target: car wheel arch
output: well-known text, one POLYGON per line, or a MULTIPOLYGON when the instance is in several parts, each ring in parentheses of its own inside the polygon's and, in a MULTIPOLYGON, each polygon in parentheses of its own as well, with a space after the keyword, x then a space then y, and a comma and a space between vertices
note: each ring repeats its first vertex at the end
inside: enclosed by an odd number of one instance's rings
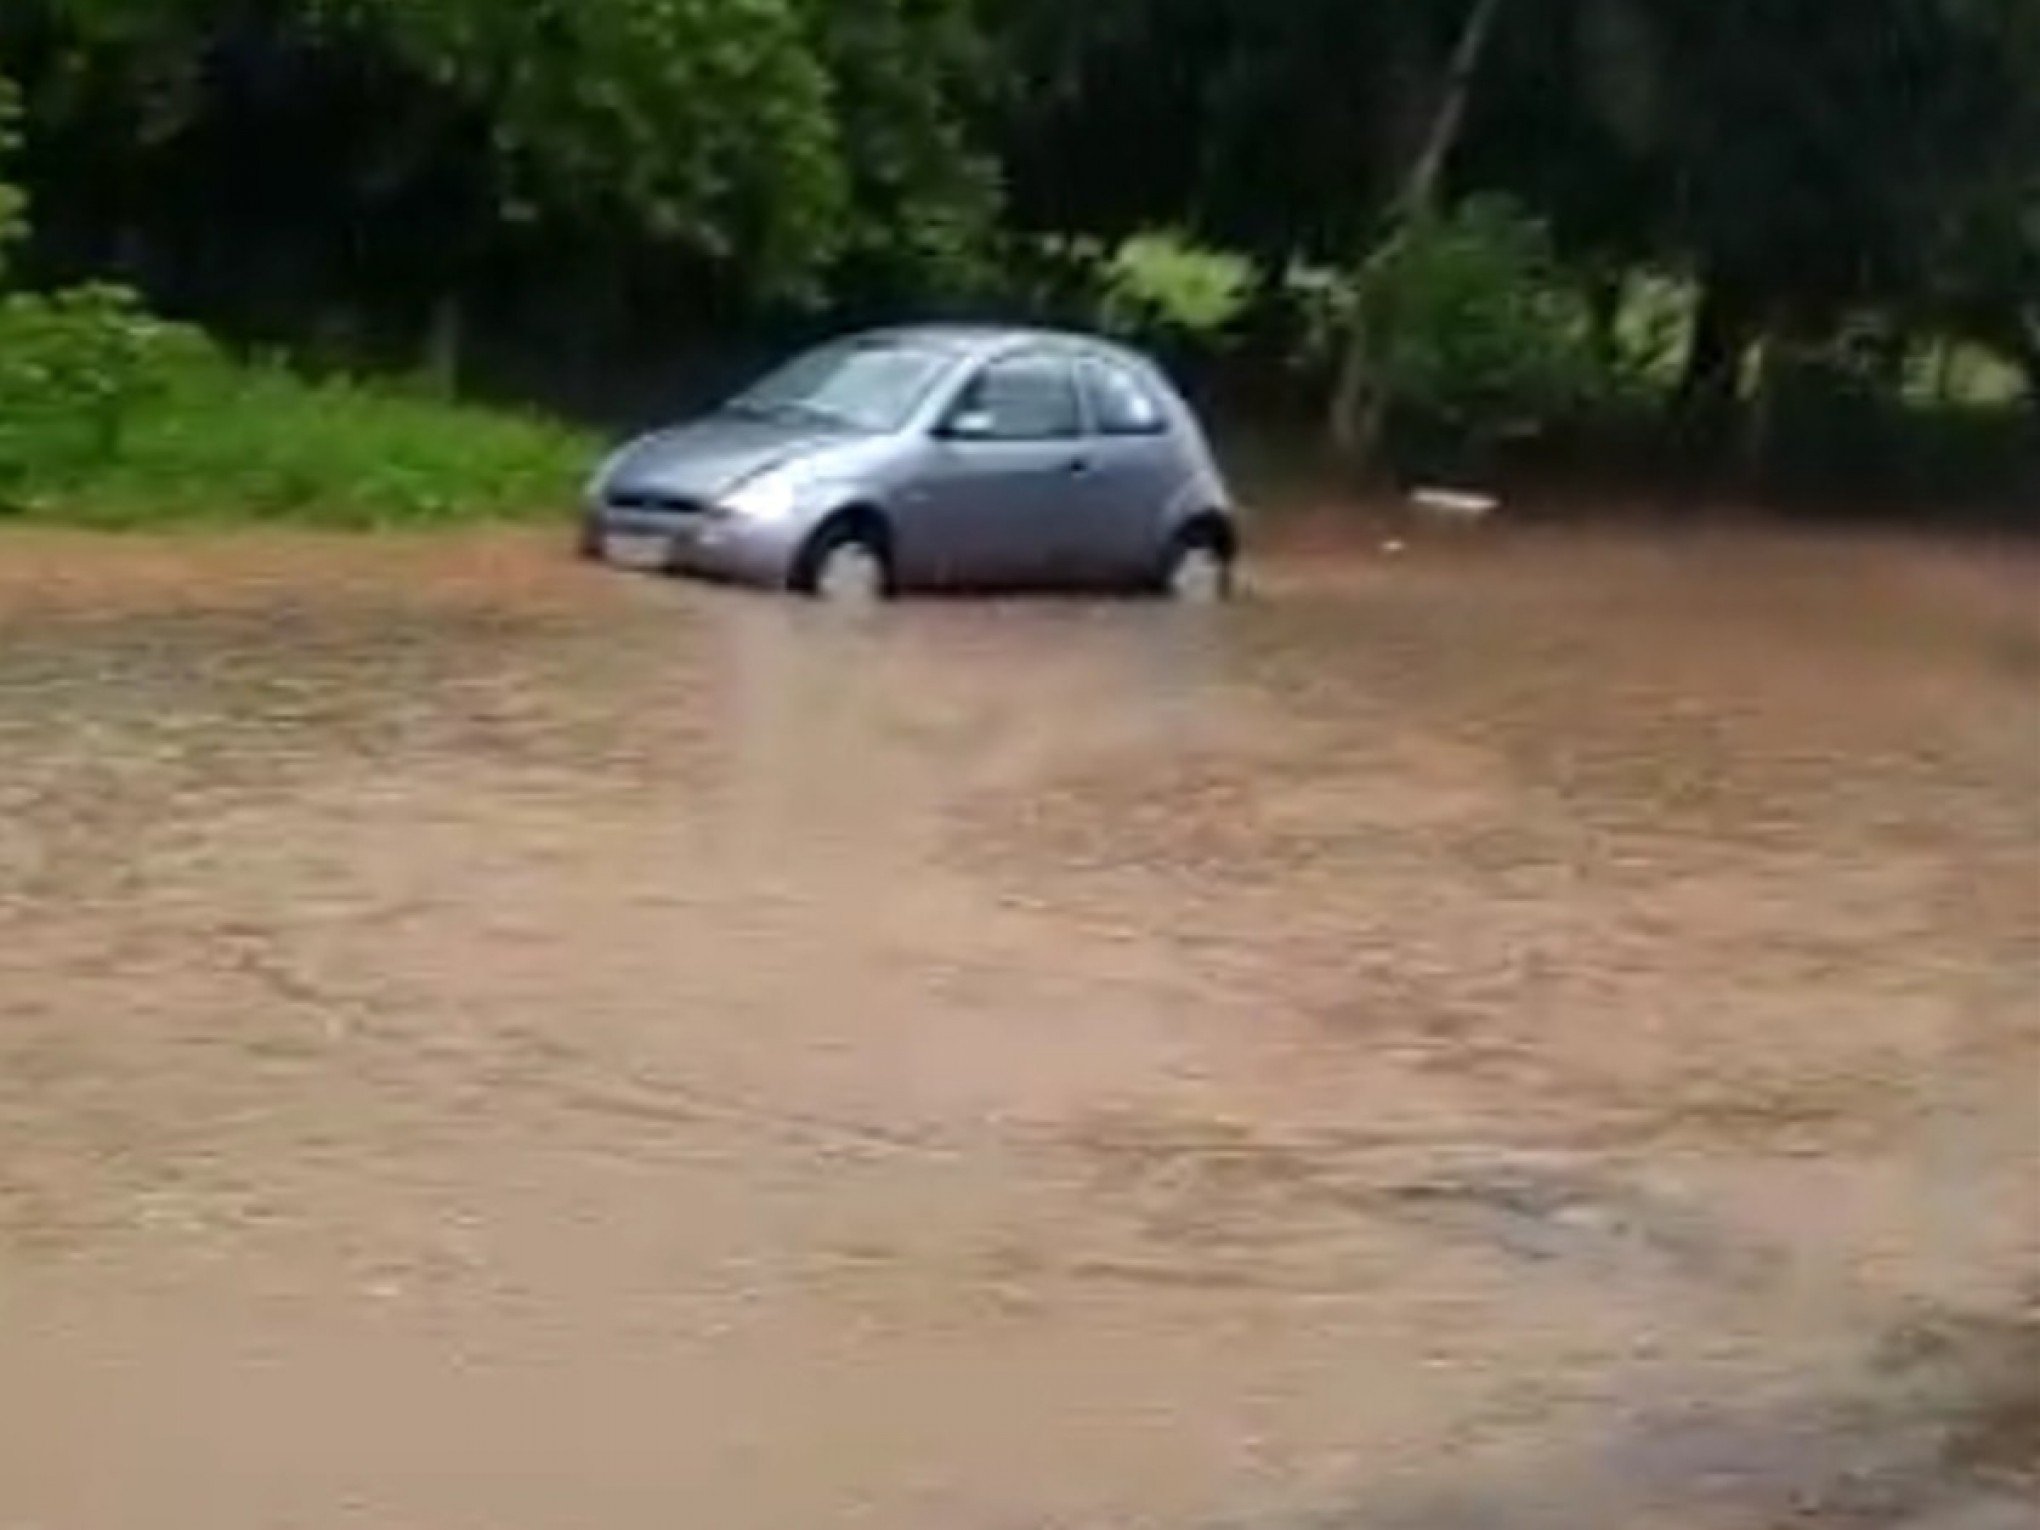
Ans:
POLYGON ((855 538, 871 547, 885 565, 889 576, 893 573, 896 535, 892 521, 881 507, 868 501, 854 501, 826 514, 805 537, 791 567, 789 584, 795 591, 812 591, 823 555, 847 537, 855 538))
POLYGON ((1229 515, 1219 510, 1207 508, 1183 517, 1172 533, 1169 544, 1171 550, 1188 546, 1209 546, 1228 562, 1235 560, 1240 553, 1240 540, 1237 526, 1229 515))

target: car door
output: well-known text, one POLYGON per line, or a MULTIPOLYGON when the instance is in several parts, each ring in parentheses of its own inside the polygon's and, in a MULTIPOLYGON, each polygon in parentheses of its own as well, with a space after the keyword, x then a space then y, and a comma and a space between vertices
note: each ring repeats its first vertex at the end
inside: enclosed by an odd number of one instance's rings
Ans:
POLYGON ((1152 573, 1168 532, 1168 514, 1183 486, 1180 448, 1173 435, 1170 411, 1149 381, 1129 366, 1088 354, 1077 363, 1089 430, 1068 562, 1087 579, 1119 580, 1152 573))
POLYGON ((964 383, 938 423, 923 462, 897 516, 898 554, 903 575, 916 583, 975 586, 1034 584, 1051 578, 1064 548, 1059 517, 1088 462, 1076 377, 1067 358, 1051 350, 1035 348, 992 359, 964 383))

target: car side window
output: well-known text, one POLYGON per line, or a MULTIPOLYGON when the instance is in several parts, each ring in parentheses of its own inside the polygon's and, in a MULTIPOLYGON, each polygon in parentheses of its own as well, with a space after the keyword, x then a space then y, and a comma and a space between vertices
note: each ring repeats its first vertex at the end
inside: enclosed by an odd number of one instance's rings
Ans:
POLYGON ((1124 367, 1087 359, 1082 366, 1083 384, 1095 432, 1107 436, 1139 436, 1161 434, 1166 426, 1166 413, 1148 385, 1124 367))
POLYGON ((1075 381, 1067 364, 1055 355, 1026 353, 989 362, 964 388, 945 421, 945 433, 961 439, 1000 441, 1037 441, 1074 437, 1081 433, 1082 416, 1075 381))

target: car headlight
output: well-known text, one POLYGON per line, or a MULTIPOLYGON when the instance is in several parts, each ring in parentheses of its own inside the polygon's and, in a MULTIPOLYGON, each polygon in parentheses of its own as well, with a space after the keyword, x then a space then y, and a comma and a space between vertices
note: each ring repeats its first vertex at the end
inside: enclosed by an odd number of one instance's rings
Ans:
POLYGON ((796 510, 800 494, 798 478, 792 474, 768 471, 743 483, 719 497, 720 506, 733 515, 752 520, 773 520, 790 516, 796 510))

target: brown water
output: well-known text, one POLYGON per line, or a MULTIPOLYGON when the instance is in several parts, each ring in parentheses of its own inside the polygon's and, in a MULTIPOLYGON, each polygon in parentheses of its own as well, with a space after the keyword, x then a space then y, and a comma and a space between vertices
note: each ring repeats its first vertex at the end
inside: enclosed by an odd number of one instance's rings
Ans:
POLYGON ((1048 602, 911 604, 863 616, 567 565, 550 542, 504 534, 383 542, 284 537, 109 541, 0 536, 0 1528, 268 1526, 993 1530, 1243 1527, 2007 1527, 2040 1519, 2040 565, 2023 551, 1726 534, 1620 539, 1546 533, 1420 545, 1399 561, 1340 545, 1270 557, 1236 610, 1048 602))

